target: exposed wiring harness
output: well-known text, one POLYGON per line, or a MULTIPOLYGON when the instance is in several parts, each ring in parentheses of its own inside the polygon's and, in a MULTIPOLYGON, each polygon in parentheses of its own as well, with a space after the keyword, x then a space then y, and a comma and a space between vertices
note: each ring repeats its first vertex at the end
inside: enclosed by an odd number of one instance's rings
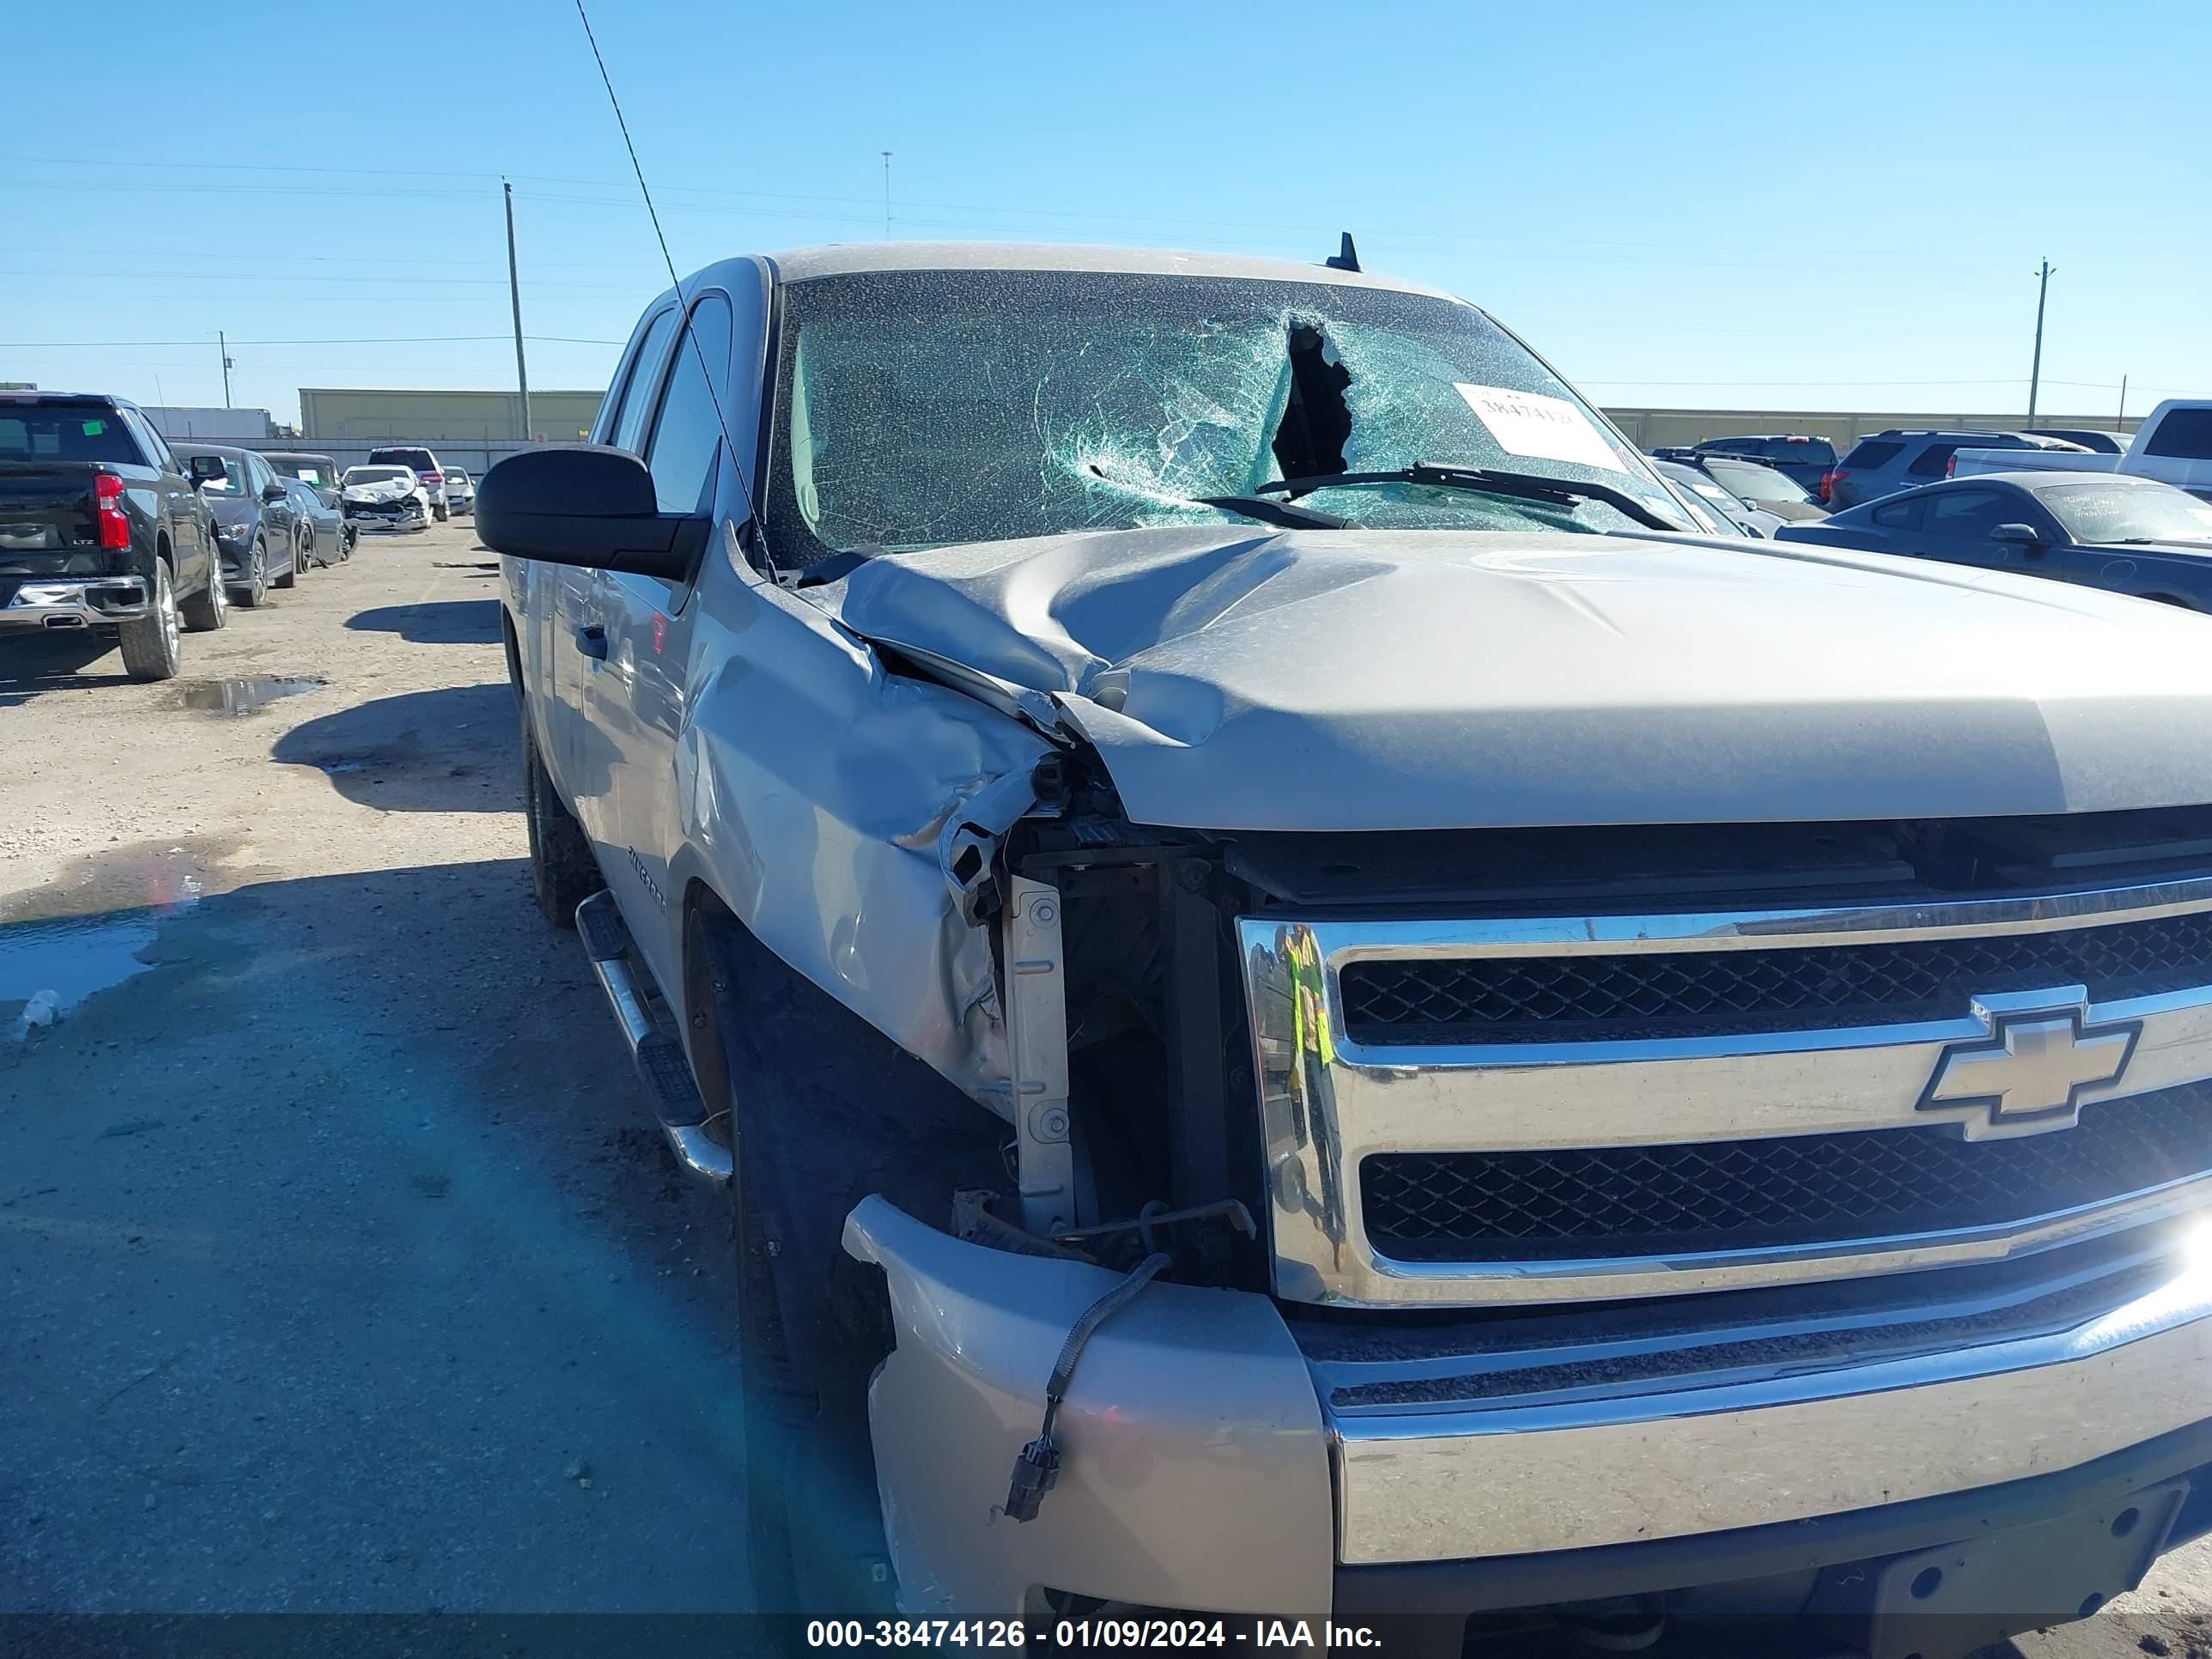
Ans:
POLYGON ((1026 1444, 1017 1459, 1002 1513, 1018 1523, 1036 1519, 1045 1494, 1057 1484, 1062 1455, 1054 1435, 1057 1413, 1064 1400, 1076 1365, 1089 1340, 1107 1320, 1132 1303, 1157 1274, 1172 1264, 1170 1255, 1156 1250, 1088 1307, 1072 1327, 1047 1382, 1044 1415, 1039 1435, 1026 1444))

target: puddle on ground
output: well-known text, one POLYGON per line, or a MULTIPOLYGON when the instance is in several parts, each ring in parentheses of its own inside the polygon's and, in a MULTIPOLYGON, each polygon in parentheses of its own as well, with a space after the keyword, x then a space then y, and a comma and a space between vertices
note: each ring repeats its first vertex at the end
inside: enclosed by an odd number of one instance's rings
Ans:
POLYGON ((188 683, 179 692, 181 708, 235 716, 254 714, 276 700, 319 689, 327 683, 319 679, 304 678, 250 678, 188 683))
POLYGON ((0 1010, 13 1011, 43 992, 52 992, 57 1012, 66 1013, 86 998, 151 968, 139 955, 155 942, 163 911, 140 910, 0 926, 0 1010))

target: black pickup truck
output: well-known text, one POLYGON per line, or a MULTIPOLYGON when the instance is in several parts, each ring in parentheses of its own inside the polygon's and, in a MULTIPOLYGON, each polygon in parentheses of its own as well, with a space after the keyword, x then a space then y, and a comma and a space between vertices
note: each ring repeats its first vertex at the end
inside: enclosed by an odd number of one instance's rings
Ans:
POLYGON ((210 630, 224 626, 228 611, 210 511, 198 495, 199 478, 185 471, 142 412, 125 400, 101 394, 0 394, 0 632, 114 627, 126 671, 136 680, 167 680, 179 672, 181 629, 210 630))

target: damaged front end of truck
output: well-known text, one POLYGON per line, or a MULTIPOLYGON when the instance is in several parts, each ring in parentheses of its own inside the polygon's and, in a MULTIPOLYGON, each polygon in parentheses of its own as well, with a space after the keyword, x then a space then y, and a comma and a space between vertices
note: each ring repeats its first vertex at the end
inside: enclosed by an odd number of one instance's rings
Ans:
MULTIPOLYGON (((778 1378, 851 1352, 872 1567, 908 1613, 1000 1619, 1117 1607, 1314 1618, 1419 1615, 1399 1634, 1437 1654, 1526 1617, 1621 1647, 1701 1617, 1828 1612, 1870 1653, 1949 1655, 2128 1589, 2166 1543, 2212 1528, 2211 1278, 2198 1218, 2212 1186, 2212 693, 2196 668, 2199 622, 2101 595, 1851 553, 1670 533, 1672 499, 1620 435, 1480 312, 1351 273, 1081 250, 923 255, 889 248, 791 258, 763 359, 765 469, 750 522, 725 517, 690 606, 666 875, 647 890, 672 925, 636 942, 685 1015, 691 1066, 733 1156, 746 1283, 787 1286, 767 1345, 778 1378)), ((826 1384, 763 1430, 757 1445, 833 1410, 826 1384)))

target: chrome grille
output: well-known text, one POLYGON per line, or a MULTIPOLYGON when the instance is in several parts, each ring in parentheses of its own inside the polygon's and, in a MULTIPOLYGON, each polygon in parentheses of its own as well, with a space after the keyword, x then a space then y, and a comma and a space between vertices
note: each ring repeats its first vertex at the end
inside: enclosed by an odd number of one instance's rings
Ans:
POLYGON ((1286 1300, 1358 1305, 1544 1304, 1803 1284, 2004 1258, 2181 1215, 2212 1201, 2212 876, 2118 888, 1772 910, 1419 920, 1243 918, 1238 926, 1269 1187, 1275 1291, 1286 1300), (1947 1085, 1969 1058, 1990 1093, 1947 1085))
POLYGON ((2105 1103, 2086 1111, 2075 1130, 2023 1139, 1970 1143, 1940 1126, 1764 1139, 1590 1149, 1370 1156, 1362 1163, 1363 1211, 1369 1237, 1384 1255, 1407 1260, 1516 1261, 1565 1255, 1643 1255, 1875 1238, 2005 1224, 2130 1195, 2212 1170, 2212 1085, 2199 1083, 2105 1103))
POLYGON ((2212 913, 2201 912, 2065 932, 1788 949, 1684 951, 1599 957, 1378 959, 1350 963, 1341 975, 1344 1031, 1356 1042, 1377 1045, 1529 1042, 1815 1030, 1960 1018, 1978 993, 2081 983, 2095 1002, 2212 984, 2212 913))

